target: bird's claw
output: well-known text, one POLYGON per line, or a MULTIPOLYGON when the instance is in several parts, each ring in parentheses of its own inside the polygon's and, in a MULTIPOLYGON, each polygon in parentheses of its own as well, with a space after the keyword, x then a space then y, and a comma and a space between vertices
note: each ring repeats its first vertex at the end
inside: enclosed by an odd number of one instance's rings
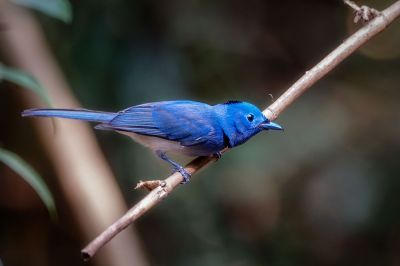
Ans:
POLYGON ((174 170, 178 172, 182 175, 183 179, 183 182, 182 180, 181 184, 185 184, 189 182, 191 177, 191 174, 186 171, 183 167, 178 167, 174 170))

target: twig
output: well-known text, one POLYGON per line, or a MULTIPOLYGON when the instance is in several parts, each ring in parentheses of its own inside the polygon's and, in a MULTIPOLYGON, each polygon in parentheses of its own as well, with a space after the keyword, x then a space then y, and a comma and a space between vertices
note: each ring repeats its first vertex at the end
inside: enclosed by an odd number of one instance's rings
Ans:
POLYGON ((311 86, 319 80, 360 47, 373 37, 382 31, 400 15, 400 1, 396 1, 395 3, 380 13, 381 14, 365 25, 352 35, 316 65, 308 71, 282 95, 271 105, 263 113, 272 120, 276 119, 276 117, 311 86))
MULTIPOLYGON (((400 1, 397 1, 391 6, 381 12, 378 16, 363 27, 346 40, 315 66, 308 71, 281 96, 271 105, 262 112, 272 121, 295 100, 310 87, 366 42, 383 30, 400 15, 400 1)), ((82 250, 82 255, 85 260, 89 259, 103 246, 121 231, 165 198, 182 182, 183 178, 179 173, 174 173, 163 181, 162 185, 155 188, 151 192, 135 205, 122 217, 104 231, 82 250)), ((190 162, 185 168, 192 176, 204 167, 212 162, 216 161, 215 157, 211 156, 209 157, 199 157, 190 162)))
POLYGON ((165 187, 166 185, 165 181, 163 180, 150 180, 144 181, 140 180, 137 184, 135 188, 136 189, 141 189, 143 188, 149 190, 147 191, 151 191, 158 187, 165 187))
POLYGON ((369 21, 379 15, 381 13, 377 10, 364 5, 360 7, 355 3, 352 1, 348 0, 344 0, 344 3, 351 7, 354 11, 355 12, 354 23, 356 23, 361 19, 365 22, 369 21))

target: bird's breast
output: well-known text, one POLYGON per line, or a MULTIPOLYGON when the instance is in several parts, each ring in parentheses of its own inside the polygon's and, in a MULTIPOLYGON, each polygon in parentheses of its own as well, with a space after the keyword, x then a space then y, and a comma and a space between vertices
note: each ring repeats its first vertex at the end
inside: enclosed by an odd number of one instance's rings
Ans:
POLYGON ((119 133, 126 135, 130 137, 135 141, 144 146, 154 151, 174 152, 178 153, 182 153, 185 147, 180 144, 179 142, 167 140, 162 138, 152 136, 144 135, 139 134, 131 132, 127 132, 119 131, 119 133))

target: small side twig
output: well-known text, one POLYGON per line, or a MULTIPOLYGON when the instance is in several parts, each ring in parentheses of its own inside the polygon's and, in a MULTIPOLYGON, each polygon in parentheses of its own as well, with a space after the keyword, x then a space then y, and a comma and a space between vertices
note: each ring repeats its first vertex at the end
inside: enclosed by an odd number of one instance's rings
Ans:
MULTIPOLYGON (((356 32, 346 40, 310 70, 308 71, 273 103, 266 109, 263 112, 268 119, 273 120, 311 86, 328 73, 355 51, 373 37, 382 31, 392 22, 400 16, 400 1, 398 1, 380 13, 378 16, 356 32)), ((86 260, 92 257, 97 251, 121 231, 165 198, 183 181, 183 177, 179 173, 175 173, 164 180, 165 186, 159 186, 154 189, 140 201, 135 205, 122 217, 104 231, 82 250, 82 255, 86 260)), ((207 165, 217 160, 213 155, 208 157, 199 157, 190 162, 184 169, 192 176, 207 165)))
POLYGON ((164 180, 150 180, 144 181, 140 180, 137 184, 135 188, 133 189, 146 189, 149 191, 151 191, 160 186, 165 188, 166 184, 164 180))
POLYGON ((361 21, 367 22, 380 15, 380 12, 377 10, 373 8, 371 8, 365 5, 359 6, 355 3, 352 1, 348 0, 344 0, 344 3, 351 7, 354 11, 355 12, 354 23, 358 23, 358 21, 363 20, 361 21))

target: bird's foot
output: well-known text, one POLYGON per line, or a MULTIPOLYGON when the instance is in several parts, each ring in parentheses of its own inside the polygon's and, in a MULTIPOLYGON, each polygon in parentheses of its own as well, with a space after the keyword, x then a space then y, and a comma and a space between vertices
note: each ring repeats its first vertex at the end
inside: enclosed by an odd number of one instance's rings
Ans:
POLYGON ((186 171, 182 166, 170 159, 166 156, 165 152, 161 151, 156 151, 156 153, 162 160, 166 161, 174 166, 174 172, 179 172, 183 177, 183 182, 182 180, 181 184, 184 184, 190 181, 191 175, 191 174, 186 171))
POLYGON ((212 155, 217 159, 217 161, 222 157, 222 153, 221 152, 217 152, 212 155))
POLYGON ((182 180, 181 184, 185 184, 189 182, 191 177, 191 174, 186 171, 183 167, 176 167, 175 170, 175 172, 179 172, 182 176, 183 178, 183 182, 182 180))

